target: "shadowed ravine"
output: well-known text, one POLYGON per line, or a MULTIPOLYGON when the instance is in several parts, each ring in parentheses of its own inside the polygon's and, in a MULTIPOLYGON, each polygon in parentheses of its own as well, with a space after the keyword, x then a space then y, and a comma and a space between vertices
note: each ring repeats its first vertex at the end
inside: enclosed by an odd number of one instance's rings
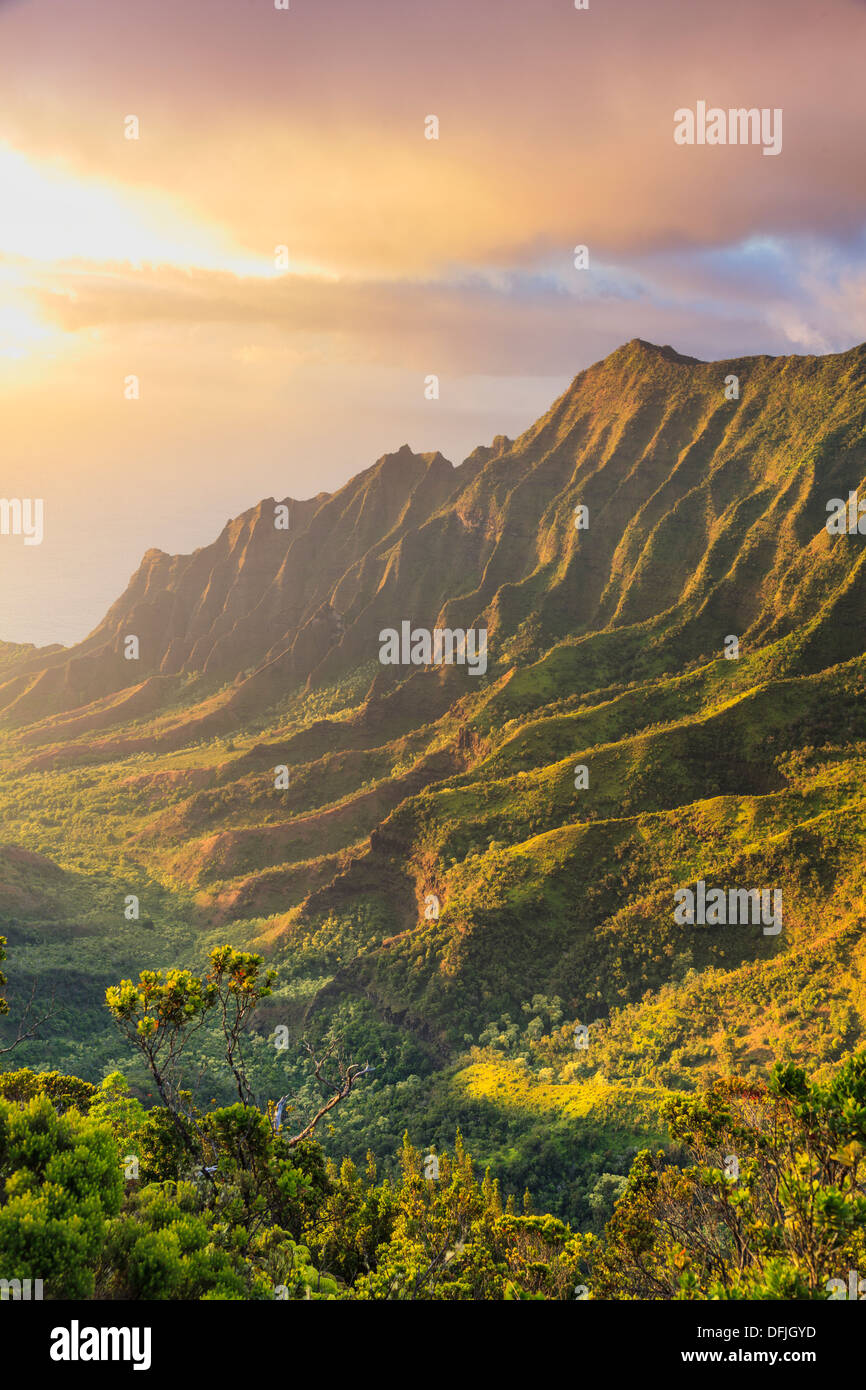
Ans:
MULTIPOLYGON (((119 1051, 102 1003, 106 982, 147 966, 197 963, 218 942, 261 951, 281 970, 277 990, 255 1017, 254 1061, 263 1087, 285 1092, 288 1063, 267 1040, 279 1024, 314 1035, 336 1022, 353 1051, 383 1056, 375 1081, 335 1115, 334 1152, 393 1154, 407 1126, 427 1143, 460 1125, 473 1151, 532 1189, 546 1209, 580 1217, 590 1178, 659 1130, 658 1103, 668 1090, 692 1090, 735 1062, 741 1074, 763 1076, 773 1057, 807 1061, 816 1076, 863 1040, 866 1011, 862 850, 866 764, 866 535, 828 533, 828 502, 861 489, 866 473, 866 345, 836 356, 698 361, 635 339, 580 375, 547 414, 515 442, 501 436, 455 468, 439 454, 388 453, 332 496, 260 501, 192 556, 150 551, 99 627, 73 649, 0 646, 0 930, 16 950, 9 1004, 53 984, 60 1010, 21 1058, 96 1080, 119 1051), (418 629, 486 629, 487 670, 381 665, 379 633, 406 620, 418 629), (674 890, 698 883, 781 889, 784 928, 675 922, 674 890), (591 1025, 592 1047, 574 1049, 578 1024, 591 1025), (139 898, 140 918, 124 917, 128 894, 139 898), (575 1138, 586 1161, 575 1173, 575 1138)), ((201 1054, 208 1096, 224 1085, 201 1054)))

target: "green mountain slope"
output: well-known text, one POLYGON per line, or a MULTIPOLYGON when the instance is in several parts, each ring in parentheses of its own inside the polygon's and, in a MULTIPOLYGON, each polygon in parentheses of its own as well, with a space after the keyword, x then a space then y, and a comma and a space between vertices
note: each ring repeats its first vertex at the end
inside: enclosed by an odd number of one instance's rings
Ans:
MULTIPOLYGON (((866 1035, 862 781, 866 767, 865 535, 827 533, 828 502, 860 489, 866 473, 866 345, 836 356, 701 363, 636 339, 578 377, 545 417, 514 442, 501 437, 454 469, 441 455, 388 454, 333 496, 259 503, 191 557, 151 551, 103 622, 78 648, 0 650, 0 929, 16 948, 20 980, 84 981, 82 999, 29 1046, 27 1061, 98 1077, 120 1052, 96 998, 107 973, 194 962, 223 939, 264 951, 281 975, 252 1041, 261 1085, 287 1091, 295 1053, 274 1047, 273 1030, 285 1023, 294 1037, 336 1026, 355 1050, 382 1058, 375 1082, 335 1119, 334 1151, 391 1153, 407 1125, 417 1142, 452 1141, 456 1122, 514 1184, 528 1179, 550 1210, 579 1211, 600 1171, 621 1172, 630 1147, 658 1129, 659 1097, 732 1069, 762 1073, 775 1056, 794 1056, 819 1074, 866 1035), (486 627, 489 668, 381 666, 379 632, 409 619, 415 627, 486 627), (702 880, 711 888, 781 890, 782 929, 678 923, 673 894, 702 880), (139 658, 123 656, 128 636, 139 638, 139 658), (575 528, 576 507, 588 507, 588 528, 575 528), (726 399, 728 377, 739 378, 739 399, 726 399)), ((202 1085, 223 1087, 202 1044, 202 1085)))

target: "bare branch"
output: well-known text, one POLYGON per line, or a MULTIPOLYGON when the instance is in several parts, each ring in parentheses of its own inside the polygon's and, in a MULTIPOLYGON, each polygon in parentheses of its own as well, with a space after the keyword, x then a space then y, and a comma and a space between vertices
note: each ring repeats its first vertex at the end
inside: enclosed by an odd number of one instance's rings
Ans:
MULTIPOLYGON (((309 1042, 304 1044, 313 1064, 314 1073, 318 1081, 334 1092, 330 1099, 321 1107, 302 1131, 286 1141, 289 1147, 294 1147, 312 1134, 316 1126, 323 1117, 348 1096, 360 1078, 376 1070, 375 1065, 346 1064, 338 1054, 336 1041, 331 1041, 323 1055, 317 1059, 309 1042), (335 1068, 328 1075, 325 1068, 333 1061, 335 1068)), ((289 1097, 283 1096, 278 1104, 276 1113, 281 1122, 282 1108, 289 1097)))
POLYGON ((36 982, 34 981, 30 996, 18 1025, 15 1040, 5 1047, 0 1047, 0 1055, 10 1052, 26 1040, 33 1037, 38 1032, 39 1028, 51 1019, 58 1010, 54 1007, 55 995, 52 991, 50 1007, 44 1015, 33 1022, 29 1023, 34 1003, 36 991, 36 982))

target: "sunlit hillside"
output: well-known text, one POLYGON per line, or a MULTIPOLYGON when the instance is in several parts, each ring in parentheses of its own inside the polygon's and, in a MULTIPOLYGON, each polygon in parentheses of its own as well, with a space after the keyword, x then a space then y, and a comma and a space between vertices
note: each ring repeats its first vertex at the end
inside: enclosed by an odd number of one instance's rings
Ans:
MULTIPOLYGON (((638 1145, 667 1139, 662 1099, 734 1073, 762 1079, 775 1059, 795 1059, 821 1078, 865 1038, 866 1014, 862 785, 866 774, 866 536, 828 532, 829 503, 861 488, 866 474, 866 346, 835 356, 702 362, 635 340, 589 370, 517 441, 500 437, 455 468, 439 454, 389 453, 339 491, 304 502, 267 498, 229 524, 210 546, 183 557, 151 550, 102 623, 77 648, 0 649, 0 929, 14 954, 9 1006, 56 996, 53 1016, 20 1051, 21 1062, 93 1079, 128 1062, 103 1003, 106 986, 149 966, 200 965, 221 942, 262 952, 279 973, 274 993, 256 1013, 252 1060, 262 1095, 312 1095, 300 1043, 335 1028, 352 1054, 378 1070, 334 1115, 326 1148, 391 1165, 406 1129, 417 1145, 453 1145, 456 1128, 511 1190, 577 1222, 598 1219, 602 1174, 624 1175, 638 1145), (487 629, 487 668, 382 665, 379 632, 407 620, 417 628, 487 629), (781 891, 781 929, 676 921, 674 892, 702 881, 709 887, 781 891)), ((206 1033, 194 1054, 202 1097, 227 1099, 230 1088, 206 1033)))

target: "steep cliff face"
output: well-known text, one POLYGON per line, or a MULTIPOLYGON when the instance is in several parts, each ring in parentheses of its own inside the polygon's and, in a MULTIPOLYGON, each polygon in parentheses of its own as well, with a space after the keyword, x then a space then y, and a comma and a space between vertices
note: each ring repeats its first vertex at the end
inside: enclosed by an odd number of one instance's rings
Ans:
POLYGON ((20 979, 52 977, 73 1002, 37 1064, 51 1065, 71 1037, 101 1077, 117 1051, 100 1003, 106 979, 189 960, 224 940, 267 954, 287 983, 267 1017, 337 1031, 388 1053, 357 1152, 418 1118, 417 1068, 438 1073, 459 1123, 486 1125, 494 1109, 503 1147, 520 1120, 508 1099, 534 1085, 543 1116, 566 1114, 570 1086, 586 1114, 614 1089, 689 1088, 736 1065, 760 1070, 775 1053, 811 1065, 866 1037, 863 841, 866 829, 866 645, 863 634, 866 534, 828 532, 828 503, 862 491, 866 469, 866 346, 834 357, 698 362, 636 340, 580 375, 543 418, 516 441, 498 437, 455 468, 438 454, 389 453, 331 497, 261 502, 190 557, 151 551, 101 625, 75 649, 0 648, 0 927, 14 933, 20 979), (408 620, 417 628, 486 626, 489 670, 380 664, 379 632, 408 620), (697 929, 674 920, 674 890, 699 883, 782 893, 784 926, 772 936, 753 924, 697 929), (540 999, 569 1022, 552 1041, 526 1036, 545 1056, 535 1082, 510 1067, 512 1040, 540 999), (567 1027, 576 1019, 595 1027, 592 1056, 576 1060, 567 1027), (130 893, 140 901, 142 928, 131 927, 122 909, 130 893), (492 1039, 496 1058, 466 1054, 467 1040, 492 1039), (139 660, 123 658, 127 636, 139 638, 139 660), (492 1105, 481 1120, 470 1091, 492 1105), (284 504, 290 528, 273 525, 284 504))
POLYGON ((865 572, 857 539, 837 546, 825 530, 827 501, 859 487, 866 472, 866 347, 826 358, 757 358, 705 364, 636 339, 580 375, 543 418, 515 442, 499 437, 455 469, 440 455, 415 455, 407 446, 382 458, 336 493, 302 501, 267 499, 228 524, 216 541, 187 557, 148 551, 126 590, 92 634, 74 649, 23 650, 0 666, 0 716, 20 724, 84 706, 153 677, 201 673, 215 686, 254 677, 241 708, 265 705, 288 685, 330 681, 376 658, 379 630, 408 618, 421 627, 487 625, 493 666, 536 654, 562 636, 639 627, 645 652, 657 649, 667 663, 674 643, 680 660, 711 654, 730 632, 751 643, 862 601, 865 572), (140 658, 124 659, 124 638, 138 637, 140 658), (587 508, 588 526, 577 529, 577 507, 587 508), (288 530, 275 525, 279 506, 287 512, 288 530), (739 398, 730 400, 730 378, 736 378, 739 398))

